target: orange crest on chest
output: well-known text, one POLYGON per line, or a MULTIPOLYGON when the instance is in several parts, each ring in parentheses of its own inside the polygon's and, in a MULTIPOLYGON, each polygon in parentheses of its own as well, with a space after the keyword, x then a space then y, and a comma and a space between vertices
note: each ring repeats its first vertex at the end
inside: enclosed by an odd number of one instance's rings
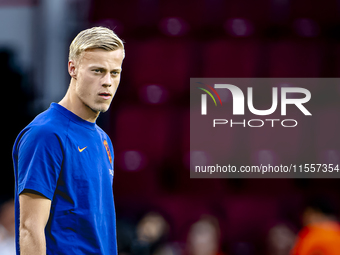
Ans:
POLYGON ((109 146, 106 140, 104 140, 103 143, 105 147, 109 160, 112 165, 112 159, 109 146))

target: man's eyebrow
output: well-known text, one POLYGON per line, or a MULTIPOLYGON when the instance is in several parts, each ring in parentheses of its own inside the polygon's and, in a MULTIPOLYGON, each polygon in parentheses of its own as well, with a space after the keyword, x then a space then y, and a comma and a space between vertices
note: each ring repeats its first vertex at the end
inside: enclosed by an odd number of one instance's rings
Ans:
MULTIPOLYGON (((104 67, 99 65, 93 65, 89 67, 92 69, 97 69, 106 70, 104 71, 108 70, 104 67)), ((122 69, 123 68, 115 68, 111 70, 111 72, 114 71, 120 71, 121 73, 122 69)))

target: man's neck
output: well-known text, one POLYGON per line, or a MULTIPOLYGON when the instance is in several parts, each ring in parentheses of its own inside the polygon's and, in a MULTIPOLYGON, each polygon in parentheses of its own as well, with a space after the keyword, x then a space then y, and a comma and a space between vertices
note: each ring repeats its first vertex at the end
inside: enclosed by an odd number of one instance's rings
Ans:
POLYGON ((95 112, 90 108, 82 102, 72 89, 71 84, 70 85, 66 94, 63 99, 59 102, 59 104, 76 115, 85 120, 94 123, 99 115, 99 112, 95 112))

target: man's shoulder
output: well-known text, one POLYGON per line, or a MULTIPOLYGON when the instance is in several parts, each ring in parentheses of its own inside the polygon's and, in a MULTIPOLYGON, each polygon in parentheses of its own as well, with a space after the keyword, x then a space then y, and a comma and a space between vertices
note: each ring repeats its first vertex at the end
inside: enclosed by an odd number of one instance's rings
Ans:
POLYGON ((53 108, 49 108, 35 117, 34 120, 27 126, 33 126, 37 127, 37 126, 45 128, 52 128, 52 130, 53 130, 57 129, 66 125, 68 125, 68 121, 69 119, 62 114, 57 110, 53 108))
POLYGON ((50 108, 36 116, 31 123, 30 123, 23 129, 19 135, 18 139, 26 138, 30 137, 30 140, 36 140, 34 141, 44 140, 48 143, 49 139, 60 138, 64 136, 69 122, 67 118, 63 117, 64 116, 55 110, 50 108))
POLYGON ((96 126, 97 132, 99 133, 102 138, 106 140, 110 140, 109 136, 108 135, 102 128, 97 125, 96 126))

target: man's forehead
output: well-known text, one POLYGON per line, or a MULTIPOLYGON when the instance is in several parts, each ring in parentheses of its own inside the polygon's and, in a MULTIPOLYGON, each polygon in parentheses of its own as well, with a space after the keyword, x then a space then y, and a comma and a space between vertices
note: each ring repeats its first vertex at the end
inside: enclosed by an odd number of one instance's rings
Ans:
POLYGON ((102 49, 87 49, 81 54, 80 59, 85 61, 88 62, 105 62, 110 63, 110 62, 114 63, 118 62, 122 62, 124 56, 123 55, 123 51, 122 49, 118 49, 113 51, 109 51, 102 49))
POLYGON ((83 52, 84 56, 88 58, 91 57, 97 56, 100 57, 100 56, 107 57, 111 56, 112 57, 119 57, 123 55, 123 50, 121 49, 119 49, 111 51, 106 50, 98 48, 94 48, 96 49, 88 49, 83 52))

